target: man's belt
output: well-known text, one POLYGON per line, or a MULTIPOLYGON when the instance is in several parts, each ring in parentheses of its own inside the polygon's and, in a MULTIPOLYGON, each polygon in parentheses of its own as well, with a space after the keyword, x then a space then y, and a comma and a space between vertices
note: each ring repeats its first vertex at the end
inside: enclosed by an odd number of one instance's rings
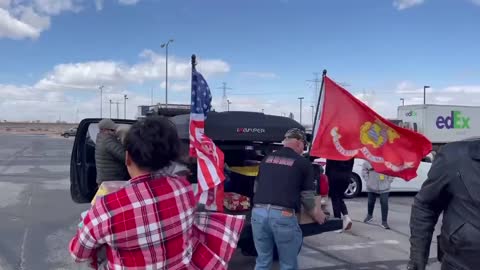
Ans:
POLYGON ((264 208, 277 210, 282 211, 287 211, 293 214, 295 214, 295 210, 291 208, 284 207, 270 204, 255 204, 254 207, 264 208))

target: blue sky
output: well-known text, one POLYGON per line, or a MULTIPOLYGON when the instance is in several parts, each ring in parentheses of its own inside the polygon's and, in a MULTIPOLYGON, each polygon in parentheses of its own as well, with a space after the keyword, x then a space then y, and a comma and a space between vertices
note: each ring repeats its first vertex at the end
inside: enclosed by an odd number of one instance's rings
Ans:
POLYGON ((305 96, 304 116, 309 115, 314 93, 310 80, 314 78, 313 72, 321 72, 325 67, 333 80, 345 83, 347 88, 383 115, 393 117, 402 96, 410 104, 422 102, 421 88, 426 84, 431 85, 428 102, 476 105, 480 100, 480 58, 478 51, 480 40, 480 0, 364 0, 360 1, 288 0, 197 1, 129 0, 92 1, 76 0, 0 0, 0 92, 8 98, 0 102, 3 118, 20 120, 36 117, 46 120, 97 117, 99 112, 98 84, 106 85, 103 107, 108 109, 109 99, 120 100, 124 93, 129 94, 128 115, 133 118, 138 104, 150 103, 150 89, 154 87, 156 102, 164 102, 164 50, 159 46, 171 37, 175 40, 170 46, 169 101, 189 103, 189 58, 192 53, 198 54, 200 71, 205 71, 205 76, 214 92, 215 106, 221 110, 221 90, 217 89, 225 82, 232 88, 228 94, 234 110, 260 110, 264 107, 266 113, 278 114, 293 112, 298 120, 299 108, 297 97, 305 96), (30 108, 24 115, 12 114, 12 109, 24 105, 30 108))

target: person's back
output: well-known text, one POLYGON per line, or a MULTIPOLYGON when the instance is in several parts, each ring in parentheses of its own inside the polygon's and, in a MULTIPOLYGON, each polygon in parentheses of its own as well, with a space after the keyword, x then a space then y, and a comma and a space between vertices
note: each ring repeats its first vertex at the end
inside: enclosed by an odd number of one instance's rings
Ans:
POLYGON ((298 212, 300 205, 300 197, 301 191, 305 190, 304 184, 306 179, 313 180, 313 174, 308 175, 309 171, 313 173, 311 165, 308 160, 296 153, 290 148, 284 147, 266 157, 260 165, 259 171, 261 172, 257 179, 257 192, 254 197, 254 204, 271 204, 294 209, 298 212))
POLYGON ((343 179, 348 177, 351 176, 354 164, 354 160, 352 157, 352 159, 344 161, 342 161, 327 159, 326 164, 326 170, 325 174, 330 178, 339 178, 343 179))
POLYGON ((306 137, 304 131, 297 129, 291 129, 285 134, 284 147, 268 156, 261 162, 257 179, 257 186, 253 201, 254 205, 251 221, 255 246, 258 253, 255 270, 269 270, 272 264, 273 252, 275 245, 279 255, 280 269, 298 269, 298 260, 297 256, 301 248, 303 240, 302 232, 299 226, 296 214, 300 209, 302 203, 306 213, 319 223, 324 223, 326 218, 324 214, 315 204, 315 192, 313 166, 307 159, 301 156, 306 144, 306 137))
POLYGON ((129 175, 125 163, 125 149, 124 147, 115 133, 115 129, 116 127, 110 119, 104 119, 99 124, 100 133, 97 136, 95 150, 95 157, 97 176, 97 183, 99 184, 104 181, 119 180, 129 180, 129 175))
POLYGON ((413 204, 410 224, 411 232, 411 241, 410 268, 424 270, 429 255, 429 251, 435 225, 441 213, 443 212, 442 227, 439 243, 441 249, 444 253, 442 261, 442 269, 456 269, 475 270, 480 266, 480 141, 467 141, 447 144, 436 157, 428 174, 428 178, 417 195, 413 204))
MULTIPOLYGON (((192 187, 186 179, 160 175, 152 178, 149 174, 132 179, 130 184, 118 191, 104 196, 94 206, 95 216, 91 215, 87 216, 84 221, 87 230, 91 230, 91 237, 105 245, 108 256, 108 269, 116 269, 121 265, 125 269, 136 269, 135 267, 144 267, 138 269, 168 269, 172 267, 188 266, 190 261, 185 261, 183 265, 181 258, 189 256, 178 250, 188 253, 192 251, 192 245, 190 237, 194 220, 195 201, 192 187), (90 229, 89 224, 96 224, 97 229, 90 229), (109 217, 104 220, 97 217, 109 217)), ((71 245, 77 245, 74 241, 71 245)))

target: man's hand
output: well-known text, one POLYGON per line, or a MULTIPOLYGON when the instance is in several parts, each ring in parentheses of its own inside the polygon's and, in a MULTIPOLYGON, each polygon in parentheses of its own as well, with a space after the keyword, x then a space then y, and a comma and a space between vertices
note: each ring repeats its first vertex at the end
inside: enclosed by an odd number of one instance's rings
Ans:
POLYGON ((323 224, 327 221, 327 217, 321 208, 317 207, 316 206, 312 212, 312 217, 317 223, 322 224, 323 224))

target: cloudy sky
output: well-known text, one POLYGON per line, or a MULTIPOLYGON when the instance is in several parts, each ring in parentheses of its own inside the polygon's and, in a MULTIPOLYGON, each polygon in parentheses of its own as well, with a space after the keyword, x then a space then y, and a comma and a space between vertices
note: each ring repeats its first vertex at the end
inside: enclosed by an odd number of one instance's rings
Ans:
MULTIPOLYGON (((160 45, 170 39, 175 39, 169 48, 169 103, 189 103, 190 79, 190 57, 192 53, 198 54, 198 68, 205 76, 213 92, 215 108, 223 110, 221 84, 226 81, 232 110, 249 110, 281 115, 292 112, 299 119, 299 97, 303 97, 303 123, 311 122, 311 106, 315 101, 315 73, 327 69, 330 76, 384 116, 394 117, 401 98, 408 104, 423 103, 423 85, 430 85, 427 95, 427 103, 474 105, 480 104, 480 55, 478 50, 480 41, 480 0, 335 0, 250 0, 234 1, 212 0, 0 0, 0 120, 31 120, 54 121, 60 119, 70 121, 99 116, 102 101, 104 116, 110 115, 110 101, 119 102, 119 115, 123 117, 123 95, 127 94, 127 118, 136 117, 138 105, 153 103, 165 101, 165 51, 160 45), (102 100, 98 89, 101 84, 105 86, 102 100)), ((115 102, 111 113, 116 116, 115 102)))

